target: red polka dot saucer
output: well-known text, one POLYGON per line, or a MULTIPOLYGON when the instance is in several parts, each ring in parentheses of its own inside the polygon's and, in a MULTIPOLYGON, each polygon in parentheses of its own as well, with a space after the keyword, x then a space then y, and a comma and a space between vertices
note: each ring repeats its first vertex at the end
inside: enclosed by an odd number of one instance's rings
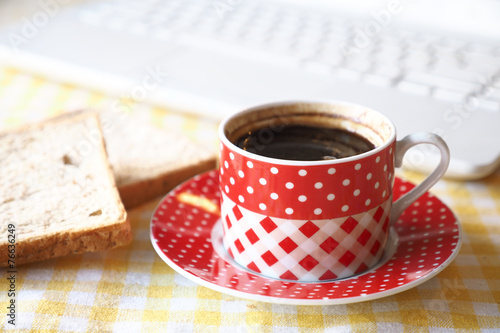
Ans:
MULTIPOLYGON (((222 246, 222 226, 220 220, 220 209, 219 172, 214 170, 197 176, 175 188, 160 202, 153 215, 151 222, 151 239, 153 246, 160 257, 178 273, 201 285, 229 295, 260 301, 285 304, 308 305, 326 305, 351 303, 372 300, 392 295, 412 288, 430 279, 449 265, 458 253, 461 243, 461 230, 457 218, 445 204, 430 193, 425 194, 406 210, 392 228, 385 255, 375 267, 361 274, 339 280, 320 281, 307 283, 288 280, 271 279, 251 271, 235 263, 222 246)), ((412 189, 415 185, 395 177, 394 200, 412 189)))

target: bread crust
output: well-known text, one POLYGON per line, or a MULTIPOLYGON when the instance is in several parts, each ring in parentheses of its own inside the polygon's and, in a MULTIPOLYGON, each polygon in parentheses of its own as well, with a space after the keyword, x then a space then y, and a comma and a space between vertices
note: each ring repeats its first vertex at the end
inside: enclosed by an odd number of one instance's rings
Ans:
MULTIPOLYGON (((72 117, 57 117, 38 123, 25 125, 19 128, 0 134, 0 137, 8 135, 41 129, 46 126, 64 126, 67 122, 72 124, 89 119, 94 122, 100 134, 99 141, 96 146, 105 165, 106 178, 109 180, 114 201, 119 211, 119 215, 115 221, 93 228, 86 226, 81 226, 47 235, 33 236, 26 238, 16 235, 15 247, 16 251, 15 261, 16 265, 48 259, 73 253, 80 253, 105 250, 130 243, 132 239, 130 224, 127 218, 127 214, 119 195, 111 167, 108 162, 100 120, 95 112, 80 113, 72 117)), ((8 265, 8 244, 6 236, 0 243, 0 267, 8 265)))
MULTIPOLYGON (((131 242, 132 238, 132 234, 130 225, 127 220, 122 223, 95 229, 73 231, 69 230, 46 236, 16 241, 15 246, 15 265, 19 265, 39 261, 72 254, 80 254, 88 252, 102 251, 125 245, 131 242)), ((0 244, 0 267, 8 266, 8 244, 0 244)))
POLYGON ((186 180, 196 175, 206 171, 214 169, 216 166, 216 158, 213 157, 209 159, 200 161, 195 164, 184 166, 172 171, 166 172, 157 177, 143 180, 123 185, 118 188, 124 206, 128 209, 136 207, 166 194, 176 186, 186 180))

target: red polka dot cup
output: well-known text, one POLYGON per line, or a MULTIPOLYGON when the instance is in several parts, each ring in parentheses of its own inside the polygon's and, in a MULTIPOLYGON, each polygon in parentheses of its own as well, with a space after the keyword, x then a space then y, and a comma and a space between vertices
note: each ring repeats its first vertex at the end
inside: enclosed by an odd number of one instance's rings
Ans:
POLYGON ((344 278, 361 273, 377 264, 383 255, 390 228, 404 210, 442 177, 449 163, 449 152, 445 143, 439 136, 429 133, 415 133, 397 142, 395 127, 389 119, 374 110, 358 105, 343 103, 333 104, 327 103, 290 102, 264 105, 245 110, 224 120, 219 127, 220 157, 221 214, 223 229, 223 246, 237 264, 270 278, 300 281, 318 281, 344 278), (344 129, 362 136, 375 145, 373 150, 349 157, 331 160, 303 161, 279 159, 258 155, 258 146, 270 143, 275 135, 287 125, 299 125, 344 129), (413 190, 393 203, 392 195, 395 167, 400 167, 405 153, 410 147, 421 143, 436 145, 441 153, 441 160, 433 173, 413 190), (258 131, 255 153, 243 150, 233 143, 247 131, 258 131))

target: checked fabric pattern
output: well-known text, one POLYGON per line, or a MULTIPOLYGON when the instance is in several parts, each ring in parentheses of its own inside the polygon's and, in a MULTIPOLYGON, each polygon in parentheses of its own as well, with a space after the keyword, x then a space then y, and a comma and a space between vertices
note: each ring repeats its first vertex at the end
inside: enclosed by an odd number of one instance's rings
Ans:
POLYGON ((266 276, 291 280, 295 280, 308 281, 327 280, 345 277, 362 272, 376 264, 382 255, 386 240, 386 231, 389 225, 389 214, 392 198, 364 213, 340 218, 325 220, 293 220, 270 217, 250 211, 236 204, 224 195, 222 209, 228 213, 223 224, 224 236, 224 246, 236 262, 266 276))
MULTIPOLYGON (((18 293, 16 302, 18 321, 15 327, 8 324, 5 310, 0 317, 0 331, 13 332, 290 332, 320 333, 325 332, 497 332, 500 325, 500 246, 500 169, 490 177, 472 182, 442 180, 432 190, 436 197, 447 203, 456 215, 462 226, 464 234, 462 248, 454 261, 435 277, 412 289, 380 299, 350 304, 319 306, 303 306, 265 303, 230 296, 194 283, 174 271, 155 253, 150 240, 150 219, 158 200, 128 212, 134 235, 133 244, 109 251, 57 258, 47 261, 19 266, 16 288, 18 293)), ((101 107, 114 100, 97 92, 57 83, 0 65, 0 129, 11 128, 32 121, 59 114, 63 111, 91 107, 101 107)), ((141 107, 140 111, 150 114, 155 123, 171 130, 182 129, 183 133, 202 142, 217 142, 217 123, 199 118, 181 116, 163 109, 141 107)), ((9 304, 7 274, 5 270, 0 277, 0 308, 5 309, 9 304)), ((406 179, 416 183, 422 181, 424 176, 399 169, 406 179)), ((420 255, 420 249, 415 248, 415 255, 420 255)))

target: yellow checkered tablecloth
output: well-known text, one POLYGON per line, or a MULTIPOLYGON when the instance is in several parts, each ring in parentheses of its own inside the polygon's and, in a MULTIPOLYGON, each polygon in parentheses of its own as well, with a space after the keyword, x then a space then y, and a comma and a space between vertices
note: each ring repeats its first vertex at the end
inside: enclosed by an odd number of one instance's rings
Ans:
MULTIPOLYGON (((246 300, 226 295, 200 286, 176 273, 156 255, 149 238, 149 221, 158 200, 128 212, 135 237, 131 245, 110 251, 65 257, 17 267, 15 284, 16 326, 9 324, 9 274, 5 268, 1 270, 0 287, 1 328, 5 330, 44 332, 253 332, 404 332, 500 332, 500 171, 487 178, 473 182, 441 181, 431 190, 456 213, 463 227, 463 244, 459 254, 452 264, 435 277, 415 288, 392 296, 373 301, 345 305, 319 306, 280 305, 246 300)), ((66 110, 88 107, 104 107, 113 100, 99 93, 59 84, 12 69, 0 68, 0 128, 14 127, 27 121, 39 120, 66 110)), ((195 140, 216 142, 216 123, 141 105, 132 105, 137 109, 145 109, 158 125, 179 129, 195 140)), ((422 175, 403 171, 399 174, 415 182, 421 181, 422 175)))

